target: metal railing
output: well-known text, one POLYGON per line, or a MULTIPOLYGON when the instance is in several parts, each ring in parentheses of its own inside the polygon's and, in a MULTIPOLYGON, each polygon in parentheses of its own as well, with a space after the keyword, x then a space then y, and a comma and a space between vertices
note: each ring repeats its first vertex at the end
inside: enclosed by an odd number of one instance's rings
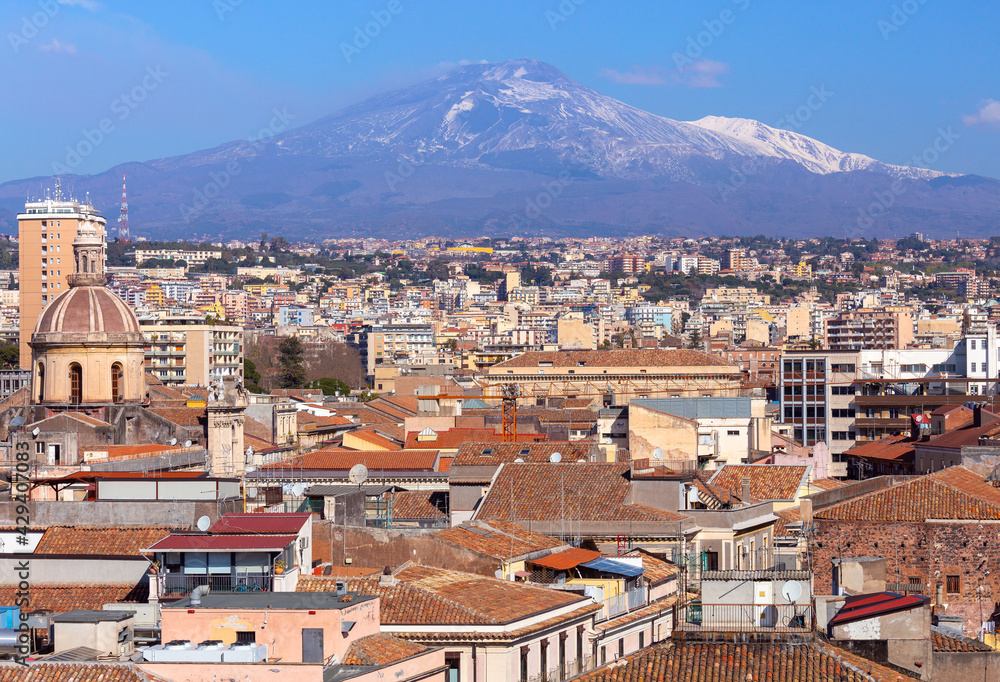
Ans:
POLYGON ((886 583, 886 591, 902 594, 923 594, 925 590, 925 585, 922 583, 886 583))
POLYGON ((603 609, 598 615, 597 620, 601 621, 616 617, 629 612, 646 606, 646 587, 640 587, 628 591, 622 594, 603 600, 603 609))
POLYGON ((688 604, 678 607, 675 630, 692 633, 705 632, 766 632, 807 633, 813 630, 814 617, 812 605, 784 604, 766 605, 732 604, 688 604))
POLYGON ((243 576, 223 575, 194 575, 175 573, 158 575, 161 596, 180 596, 189 594, 196 587, 203 585, 208 585, 212 592, 232 593, 237 592, 272 592, 273 576, 269 574, 256 574, 243 576))

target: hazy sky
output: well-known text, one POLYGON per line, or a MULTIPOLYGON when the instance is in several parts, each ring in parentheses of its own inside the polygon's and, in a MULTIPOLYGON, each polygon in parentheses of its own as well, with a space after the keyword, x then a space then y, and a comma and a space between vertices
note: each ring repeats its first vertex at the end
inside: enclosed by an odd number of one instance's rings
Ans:
POLYGON ((527 57, 549 62, 585 85, 649 111, 681 121, 714 115, 751 118, 792 129, 845 151, 860 152, 889 163, 908 164, 950 128, 951 147, 930 166, 937 170, 1000 177, 1000 89, 997 29, 1000 25, 1000 4, 992 1, 896 0, 743 0, 611 2, 607 0, 444 2, 404 0, 347 1, 183 0, 148 2, 105 0, 7 0, 0 4, 0 93, 0 181, 53 174, 54 163, 66 165, 68 147, 90 138, 94 149, 68 166, 76 173, 95 173, 119 163, 181 154, 249 136, 267 124, 277 107, 301 125, 377 92, 437 75, 459 62, 527 57))

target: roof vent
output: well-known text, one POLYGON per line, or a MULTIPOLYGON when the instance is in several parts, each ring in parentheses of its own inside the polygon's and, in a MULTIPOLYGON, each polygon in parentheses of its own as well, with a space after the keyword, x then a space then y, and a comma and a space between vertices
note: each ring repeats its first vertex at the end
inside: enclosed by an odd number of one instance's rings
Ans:
POLYGON ((336 584, 336 593, 339 597, 347 594, 347 586, 345 581, 338 580, 335 584, 336 584))

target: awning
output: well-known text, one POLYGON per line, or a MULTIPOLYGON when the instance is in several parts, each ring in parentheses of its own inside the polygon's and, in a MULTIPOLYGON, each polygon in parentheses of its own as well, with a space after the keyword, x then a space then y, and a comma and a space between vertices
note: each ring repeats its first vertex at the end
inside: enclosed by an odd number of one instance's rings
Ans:
POLYGON ((627 563, 619 561, 606 557, 602 557, 582 564, 583 567, 589 568, 603 572, 610 573, 632 577, 641 576, 644 572, 644 568, 627 563))
POLYGON ((529 559, 530 563, 555 570, 568 570, 589 561, 598 560, 601 556, 600 552, 577 548, 571 548, 566 550, 535 559, 529 559))

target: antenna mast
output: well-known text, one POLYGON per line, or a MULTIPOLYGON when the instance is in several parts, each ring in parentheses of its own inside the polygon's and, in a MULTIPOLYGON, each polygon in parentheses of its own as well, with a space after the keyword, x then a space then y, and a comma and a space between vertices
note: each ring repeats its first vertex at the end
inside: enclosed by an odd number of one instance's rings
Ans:
POLYGON ((126 191, 125 178, 123 173, 123 181, 122 196, 120 214, 118 220, 119 226, 118 233, 120 242, 127 244, 131 242, 128 214, 128 208, 126 191))

